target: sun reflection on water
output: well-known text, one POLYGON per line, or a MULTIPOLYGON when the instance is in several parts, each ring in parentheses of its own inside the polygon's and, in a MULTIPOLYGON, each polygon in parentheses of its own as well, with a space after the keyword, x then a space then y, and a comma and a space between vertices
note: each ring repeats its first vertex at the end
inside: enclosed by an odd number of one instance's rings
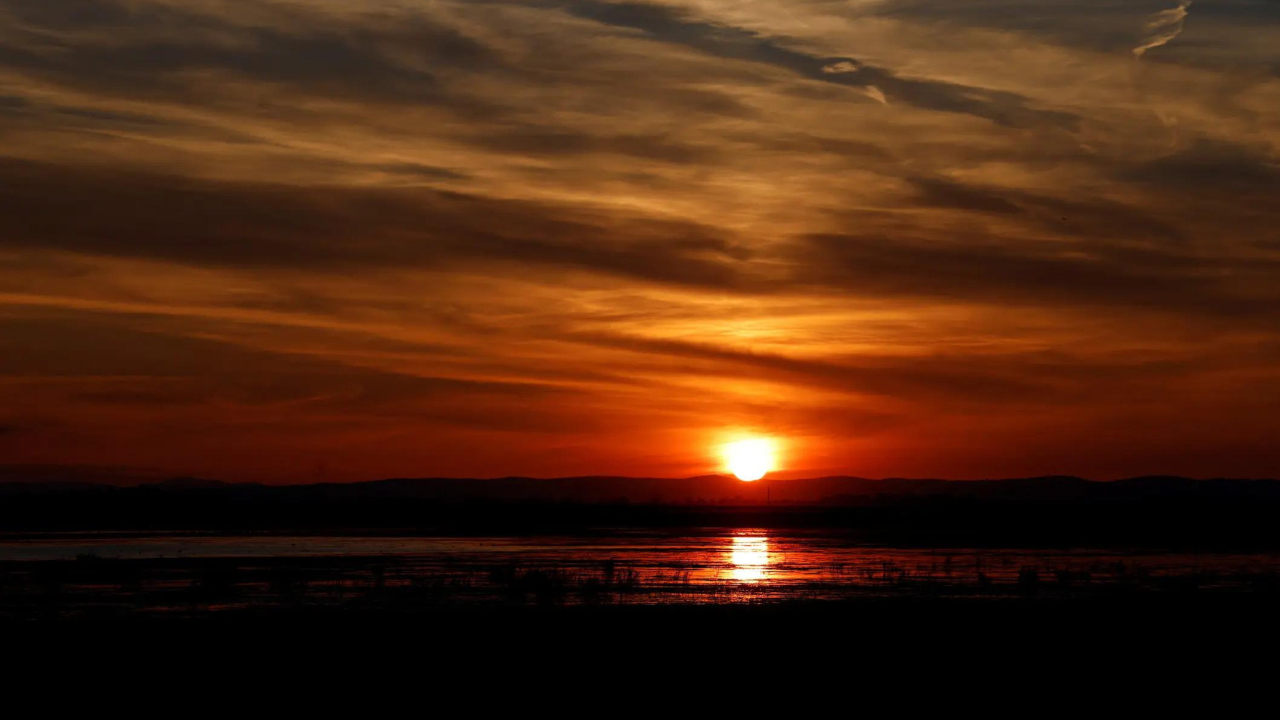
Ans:
POLYGON ((735 580, 741 582, 756 582, 764 580, 767 575, 767 567, 769 563, 769 548, 767 536, 733 536, 729 560, 732 567, 731 577, 735 580))

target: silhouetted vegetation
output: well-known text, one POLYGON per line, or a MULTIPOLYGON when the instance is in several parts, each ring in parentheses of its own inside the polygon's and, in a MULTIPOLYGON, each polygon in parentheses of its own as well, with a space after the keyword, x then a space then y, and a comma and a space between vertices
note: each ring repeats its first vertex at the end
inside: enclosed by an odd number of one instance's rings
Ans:
MULTIPOLYGON (((1058 478, 990 483, 880 482, 836 478, 813 481, 807 492, 875 487, 893 491, 832 495, 815 504, 796 504, 786 490, 774 490, 779 502, 769 507, 701 502, 667 505, 554 499, 556 488, 576 488, 587 480, 554 481, 548 497, 516 499, 539 481, 503 480, 492 498, 474 498, 464 481, 397 481, 350 486, 275 488, 197 483, 125 489, 73 487, 54 492, 4 487, 0 526, 15 541, 37 531, 123 529, 145 535, 156 521, 202 537, 250 532, 327 536, 469 536, 496 530, 502 535, 725 537, 725 528, 753 527, 781 535, 817 536, 845 548, 899 548, 898 552, 849 551, 777 581, 759 582, 749 567, 739 571, 676 553, 638 564, 626 554, 586 554, 576 561, 516 554, 334 555, 311 557, 117 557, 105 551, 113 534, 100 535, 72 560, 0 561, 0 618, 201 616, 235 612, 364 612, 427 613, 467 607, 558 608, 836 603, 868 599, 1051 602, 1114 602, 1128 598, 1172 598, 1189 603, 1227 597, 1280 598, 1280 576, 1270 554, 1280 547, 1278 483, 1144 479, 1108 484, 1058 478), (1152 553, 1189 553, 1229 552, 1262 559, 1220 565, 1152 560, 1152 553)), ((719 493, 719 478, 705 485, 719 493)), ((770 560, 786 570, 786 557, 770 560)))
POLYGON ((118 560, 80 557, 75 560, 0 563, 0 617, 23 617, 215 613, 251 609, 274 611, 305 606, 319 610, 378 609, 399 612, 431 612, 456 606, 585 606, 741 604, 849 601, 860 598, 947 598, 961 600, 1036 598, 1040 600, 1110 601, 1140 592, 1143 597, 1280 597, 1280 574, 1270 571, 1206 572, 1196 570, 1154 573, 1126 562, 1081 567, 1022 565, 1002 570, 996 580, 980 562, 963 568, 946 560, 910 566, 888 561, 873 569, 832 565, 807 580, 783 583, 746 582, 725 574, 694 579, 691 567, 638 567, 612 560, 588 565, 516 562, 435 564, 423 567, 413 557, 272 559, 251 562, 220 559, 118 560))

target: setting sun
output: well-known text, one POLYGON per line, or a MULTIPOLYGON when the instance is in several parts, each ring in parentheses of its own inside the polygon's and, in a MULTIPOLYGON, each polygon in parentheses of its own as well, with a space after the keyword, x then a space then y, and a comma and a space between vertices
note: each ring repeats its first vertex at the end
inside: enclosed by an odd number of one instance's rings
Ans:
POLYGON ((775 455, 773 442, 768 439, 755 438, 736 441, 724 446, 724 455, 728 469, 741 480, 749 482, 761 479, 764 475, 774 469, 775 455))

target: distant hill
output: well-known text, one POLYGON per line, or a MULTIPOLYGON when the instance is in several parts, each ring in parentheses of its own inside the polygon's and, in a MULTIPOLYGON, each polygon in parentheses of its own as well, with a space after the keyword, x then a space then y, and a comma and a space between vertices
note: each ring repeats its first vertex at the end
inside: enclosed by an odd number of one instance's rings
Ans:
POLYGON ((465 502, 627 504, 860 505, 878 501, 939 498, 1027 502, 1066 502, 1201 496, 1280 497, 1280 480, 1198 479, 1167 476, 1148 476, 1110 481, 1093 481, 1069 475, 987 480, 908 479, 904 478, 871 479, 845 476, 743 482, 727 475, 706 475, 687 478, 652 478, 593 476, 542 479, 525 477, 485 478, 401 478, 349 483, 325 483, 278 486, 183 477, 125 487, 75 481, 0 482, 0 496, 86 493, 124 495, 191 493, 264 498, 401 499, 465 502))
POLYGON ((787 480, 769 480, 747 483, 726 475, 707 475, 688 478, 646 478, 591 476, 547 479, 516 477, 490 479, 404 478, 356 483, 315 484, 260 491, 335 497, 415 498, 448 501, 477 501, 591 503, 695 504, 773 504, 836 505, 861 504, 880 499, 923 498, 935 497, 1025 501, 1178 496, 1192 494, 1280 495, 1280 480, 1199 480, 1177 477, 1144 477, 1102 482, 1067 476, 962 481, 894 478, 880 480, 843 476, 787 480))
POLYGON ((972 481, 830 477, 746 483, 720 474, 681 479, 608 477, 467 479, 463 478, 401 478, 367 482, 274 486, 183 478, 126 487, 72 482, 0 482, 0 531, 12 533, 58 531, 173 531, 216 532, 489 534, 588 533, 620 528, 664 532, 699 532, 716 528, 772 528, 778 531, 836 530, 860 541, 943 547, 1124 545, 1202 550, 1280 548, 1280 481, 1143 477, 1104 482, 1062 476, 972 481))

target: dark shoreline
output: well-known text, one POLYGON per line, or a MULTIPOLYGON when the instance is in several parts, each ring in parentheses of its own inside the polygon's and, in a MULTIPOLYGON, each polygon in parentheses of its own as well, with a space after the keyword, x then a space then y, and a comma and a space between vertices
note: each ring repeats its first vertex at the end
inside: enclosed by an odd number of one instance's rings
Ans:
POLYGON ((1280 551, 1280 504, 1266 502, 1249 504, 1152 503, 1141 507, 1091 506, 985 506, 967 502, 911 501, 864 507, 759 506, 753 507, 472 503, 460 504, 410 500, 342 501, 282 505, 185 497, 144 503, 41 499, 39 506, 6 499, 0 502, 0 534, 15 539, 50 533, 162 533, 203 535, 438 536, 591 536, 621 532, 687 534, 753 527, 785 535, 819 531, 843 536, 851 542, 906 547, 1138 548, 1189 551, 1280 551))
POLYGON ((280 487, 185 481, 134 487, 47 483, 0 483, 0 533, 83 532, 149 532, 407 535, 585 535, 623 531, 685 534, 703 529, 759 528, 784 534, 816 530, 847 535, 852 541, 909 547, 1130 547, 1187 550, 1280 551, 1280 482, 1265 480, 1192 480, 1184 478, 1145 478, 1097 483, 1076 478, 1034 478, 996 481, 866 480, 855 478, 824 478, 751 484, 712 476, 686 479, 603 478, 470 480, 432 479, 280 487))
POLYGON ((770 504, 723 500, 690 502, 588 501, 555 493, 607 493, 629 488, 642 494, 676 486, 682 492, 741 492, 743 487, 718 477, 680 481, 599 479, 475 481, 429 480, 277 488, 188 482, 131 488, 12 484, 0 487, 0 541, 17 542, 75 537, 88 548, 79 559, 18 561, 0 555, 0 619, 158 620, 164 618, 255 622, 257 618, 371 622, 401 618, 541 617, 610 618, 696 618, 757 612, 785 623, 810 613, 857 613, 859 608, 929 608, 929 612, 1021 613, 1028 608, 1071 608, 1101 615, 1149 607, 1197 617, 1206 612, 1249 613, 1280 606, 1280 484, 1273 481, 1197 481, 1178 478, 1149 478, 1111 483, 1055 478, 984 482, 885 481, 833 478, 792 482, 791 493, 851 490, 808 503, 774 494, 770 504), (1072 567, 1030 559, 989 583, 907 568, 875 578, 836 573, 787 592, 773 592, 744 582, 689 583, 678 578, 689 566, 672 568, 666 580, 628 576, 623 560, 541 565, 501 558, 479 565, 474 560, 372 555, 303 557, 120 559, 96 556, 93 542, 154 536, 196 540, 232 536, 357 538, 710 537, 749 529, 778 538, 817 536, 849 546, 937 552, 1016 549, 1051 552, 1070 549, 1120 553, 1234 553, 1258 556, 1256 567, 1218 568, 1185 563, 1176 575, 1144 574, 1140 568, 1072 567), (651 605, 688 607, 684 610, 637 610, 651 605), (543 494, 534 498, 502 497, 502 493, 543 494), (501 497, 457 496, 488 492, 501 497))

